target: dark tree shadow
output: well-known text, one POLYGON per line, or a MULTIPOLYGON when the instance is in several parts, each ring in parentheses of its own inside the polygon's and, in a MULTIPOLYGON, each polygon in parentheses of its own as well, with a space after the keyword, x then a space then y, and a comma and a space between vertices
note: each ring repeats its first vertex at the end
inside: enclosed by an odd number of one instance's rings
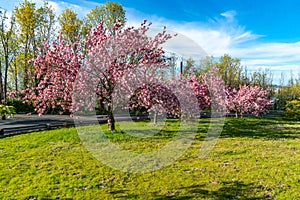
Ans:
POLYGON ((259 117, 255 118, 251 117, 249 118, 238 118, 240 119, 230 118, 226 119, 226 123, 224 125, 221 137, 249 137, 253 138, 272 139, 276 140, 277 139, 294 139, 300 137, 300 123, 296 121, 288 121, 283 119, 279 117, 259 117))
POLYGON ((184 195, 165 196, 161 195, 156 195, 154 199, 160 200, 169 199, 182 199, 180 200, 189 199, 213 199, 217 200, 234 199, 250 200, 269 199, 274 199, 268 194, 268 190, 262 186, 258 186, 253 183, 249 184, 242 183, 242 182, 235 181, 233 182, 224 182, 222 183, 222 187, 217 190, 213 191, 208 190, 204 189, 205 185, 204 184, 198 185, 192 185, 187 187, 179 188, 179 190, 185 190, 184 195))

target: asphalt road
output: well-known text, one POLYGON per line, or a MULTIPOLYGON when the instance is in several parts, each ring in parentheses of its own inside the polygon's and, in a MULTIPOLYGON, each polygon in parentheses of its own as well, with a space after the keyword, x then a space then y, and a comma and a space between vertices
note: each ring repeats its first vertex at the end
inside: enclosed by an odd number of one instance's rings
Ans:
POLYGON ((69 116, 61 115, 45 115, 41 116, 35 115, 28 115, 30 116, 18 114, 11 118, 4 120, 0 120, 0 134, 4 135, 11 134, 15 133, 28 132, 53 128, 56 126, 58 127, 63 126, 69 126, 74 125, 74 119, 69 116))
MULTIPOLYGON (((5 120, 0 120, 0 135, 4 135, 4 136, 29 132, 36 131, 52 129, 62 127, 73 126, 75 125, 74 118, 67 115, 44 115, 40 116, 36 115, 28 115, 16 114, 13 118, 9 118, 5 120)), ((97 115, 97 118, 93 117, 85 117, 81 116, 80 119, 76 119, 76 125, 86 125, 91 124, 106 123, 106 116, 102 115, 97 115)), ((143 119, 148 118, 148 115, 134 116, 129 117, 128 115, 119 115, 115 117, 115 121, 123 121, 143 119)))

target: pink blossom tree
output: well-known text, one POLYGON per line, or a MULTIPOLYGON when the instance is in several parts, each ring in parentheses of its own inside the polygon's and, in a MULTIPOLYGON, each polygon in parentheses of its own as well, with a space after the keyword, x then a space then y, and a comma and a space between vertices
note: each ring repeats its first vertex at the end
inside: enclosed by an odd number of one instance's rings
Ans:
MULTIPOLYGON (((197 77, 195 74, 188 77, 176 77, 170 81, 162 81, 158 84, 147 84, 140 88, 135 94, 131 100, 131 104, 132 108, 141 107, 148 112, 156 110, 155 114, 161 112, 173 115, 175 118, 184 115, 198 115, 205 109, 211 109, 214 111, 225 111, 225 95, 222 77, 217 73, 217 69, 214 68, 201 77, 197 77), (176 98, 182 96, 184 98, 176 98)), ((154 122, 156 121, 154 116, 154 122)))
POLYGON ((219 68, 214 67, 213 68, 206 72, 204 75, 200 76, 201 87, 195 90, 196 91, 198 95, 199 103, 201 109, 205 109, 210 108, 212 112, 216 114, 217 112, 222 115, 226 112, 226 97, 224 81, 223 81, 222 77, 219 72, 219 68))
POLYGON ((268 98, 268 91, 264 90, 257 86, 252 86, 248 85, 250 86, 240 86, 240 89, 238 90, 229 87, 226 89, 227 101, 227 107, 228 111, 234 111, 237 118, 239 114, 242 118, 245 113, 251 114, 255 116, 259 115, 259 114, 267 112, 273 103, 273 101, 272 100, 268 98))
POLYGON ((156 125, 157 119, 157 115, 160 114, 167 113, 165 114, 173 115, 174 117, 179 115, 180 111, 180 103, 176 96, 170 88, 165 84, 164 85, 157 83, 151 83, 140 86, 135 92, 130 99, 129 106, 131 110, 141 110, 146 112, 149 113, 153 111, 154 113, 154 122, 156 125))
POLYGON ((128 94, 132 94, 133 85, 139 80, 141 76, 150 80, 160 68, 167 67, 162 56, 164 52, 160 45, 172 37, 169 33, 168 35, 165 30, 152 38, 146 35, 151 23, 147 25, 145 20, 139 28, 132 28, 120 29, 117 23, 113 33, 109 30, 105 29, 101 23, 87 39, 87 57, 85 65, 81 68, 81 72, 77 78, 76 87, 76 94, 73 103, 76 112, 84 112, 86 108, 92 111, 97 103, 107 115, 108 119, 108 124, 109 130, 114 130, 115 126, 114 111, 118 105, 128 94), (123 87, 117 87, 121 85, 123 87))
MULTIPOLYGON (((200 114, 200 107, 198 103, 198 97, 195 90, 203 88, 192 87, 193 85, 189 79, 181 78, 177 77, 170 81, 166 80, 155 83, 145 84, 136 91, 130 100, 130 109, 138 109, 142 108, 144 110, 148 113, 153 112, 154 114, 154 123, 156 123, 158 114, 166 114, 172 117, 181 117, 186 118, 190 116, 193 117, 200 114)), ((198 94, 205 92, 198 91, 198 94)))
POLYGON ((28 84, 26 90, 22 91, 26 103, 32 103, 36 110, 40 115, 44 113, 49 109, 53 109, 57 108, 62 113, 67 111, 72 112, 72 106, 71 102, 73 91, 73 84, 79 69, 82 65, 82 61, 84 56, 78 47, 78 41, 75 41, 72 45, 65 42, 61 36, 59 36, 57 41, 53 42, 51 46, 48 42, 44 42, 45 54, 39 54, 36 59, 31 60, 35 68, 34 74, 31 74, 32 79, 38 80, 38 84, 33 86, 28 84))
POLYGON ((193 90, 194 91, 197 98, 197 101, 200 111, 203 111, 204 109, 208 109, 210 105, 209 87, 208 86, 205 82, 204 76, 203 76, 199 78, 195 75, 194 75, 189 78, 188 79, 189 85, 193 90))

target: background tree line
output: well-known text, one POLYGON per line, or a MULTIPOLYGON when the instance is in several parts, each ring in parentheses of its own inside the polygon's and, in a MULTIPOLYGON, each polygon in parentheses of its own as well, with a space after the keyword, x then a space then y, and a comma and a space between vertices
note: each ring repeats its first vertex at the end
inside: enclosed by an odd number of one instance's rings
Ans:
POLYGON ((199 75, 203 75, 208 71, 215 67, 218 69, 220 76, 221 74, 225 85, 230 87, 238 89, 240 85, 247 85, 258 86, 264 89, 272 90, 273 80, 273 76, 269 69, 264 70, 260 70, 252 72, 248 71, 247 67, 242 66, 240 58, 234 58, 227 54, 225 54, 217 59, 211 56, 208 56, 198 62, 191 58, 184 61, 182 72, 184 76, 188 76, 191 72, 195 72, 199 75))
POLYGON ((223 80, 226 86, 238 89, 240 85, 245 85, 258 86, 268 91, 269 93, 269 97, 274 100, 274 104, 272 109, 278 110, 282 110, 286 111, 285 115, 289 117, 295 117, 300 119, 300 78, 295 78, 295 74, 290 74, 290 77, 286 74, 282 74, 278 85, 273 84, 273 75, 269 69, 255 71, 250 72, 247 68, 241 65, 241 60, 237 58, 234 58, 227 54, 226 54, 217 59, 213 57, 207 57, 198 63, 194 60, 190 58, 185 61, 185 67, 183 71, 183 75, 187 76, 191 70, 196 72, 198 75, 204 74, 208 71, 213 67, 218 67, 220 75, 222 75, 223 80), (284 81, 288 78, 287 85, 284 81))

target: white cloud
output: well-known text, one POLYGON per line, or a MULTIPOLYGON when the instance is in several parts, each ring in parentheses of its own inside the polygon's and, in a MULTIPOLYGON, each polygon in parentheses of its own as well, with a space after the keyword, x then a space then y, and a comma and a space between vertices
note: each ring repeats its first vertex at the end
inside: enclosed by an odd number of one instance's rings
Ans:
POLYGON ((231 11, 227 11, 220 14, 222 16, 230 20, 235 20, 236 12, 237 11, 229 10, 231 11))
MULTIPOLYGON (((245 31, 244 27, 238 25, 234 17, 237 13, 234 11, 230 11, 220 14, 221 17, 217 17, 211 20, 210 19, 210 23, 198 23, 194 22, 188 23, 182 23, 165 19, 160 17, 154 16, 148 16, 137 11, 133 9, 129 9, 128 16, 128 25, 138 25, 143 19, 143 17, 153 22, 153 27, 160 27, 167 26, 167 29, 184 35, 189 38, 206 51, 208 55, 212 55, 218 57, 225 53, 229 53, 234 52, 235 46, 242 44, 249 41, 252 41, 263 36, 254 34, 250 31, 245 31)), ((187 48, 184 42, 182 40, 182 44, 187 48)), ((186 48, 185 51, 189 51, 186 48)))
POLYGON ((63 8, 56 2, 50 1, 48 2, 51 7, 52 7, 54 11, 57 15, 63 11, 63 8))
MULTIPOLYGON (((70 3, 69 3, 62 1, 49 1, 49 3, 53 8, 57 16, 59 16, 65 8, 69 8, 75 11, 78 15, 78 17, 82 18, 93 8, 92 4, 87 4, 86 6, 82 6, 70 3)), ((39 1, 41 0, 36 0, 39 1)))
POLYGON ((202 49, 209 55, 216 57, 220 57, 226 53, 234 57, 238 57, 242 60, 242 64, 246 66, 250 71, 262 69, 270 69, 273 74, 274 79, 274 83, 279 83, 279 80, 281 72, 286 73, 288 77, 292 72, 296 76, 300 71, 300 42, 288 43, 270 42, 268 43, 259 41, 258 39, 266 36, 259 34, 254 34, 251 30, 247 30, 243 25, 242 27, 234 17, 238 14, 234 11, 227 11, 212 19, 205 23, 198 23, 194 22, 190 23, 185 23, 168 20, 160 17, 145 15, 133 9, 129 9, 129 20, 128 24, 137 26, 143 17, 154 23, 154 27, 160 27, 167 26, 167 29, 177 32, 185 36, 196 44, 187 43, 183 40, 177 40, 176 48, 181 48, 180 52, 185 52, 185 55, 191 55, 191 57, 201 54, 202 49), (195 44, 199 46, 199 49, 195 48, 195 44))

